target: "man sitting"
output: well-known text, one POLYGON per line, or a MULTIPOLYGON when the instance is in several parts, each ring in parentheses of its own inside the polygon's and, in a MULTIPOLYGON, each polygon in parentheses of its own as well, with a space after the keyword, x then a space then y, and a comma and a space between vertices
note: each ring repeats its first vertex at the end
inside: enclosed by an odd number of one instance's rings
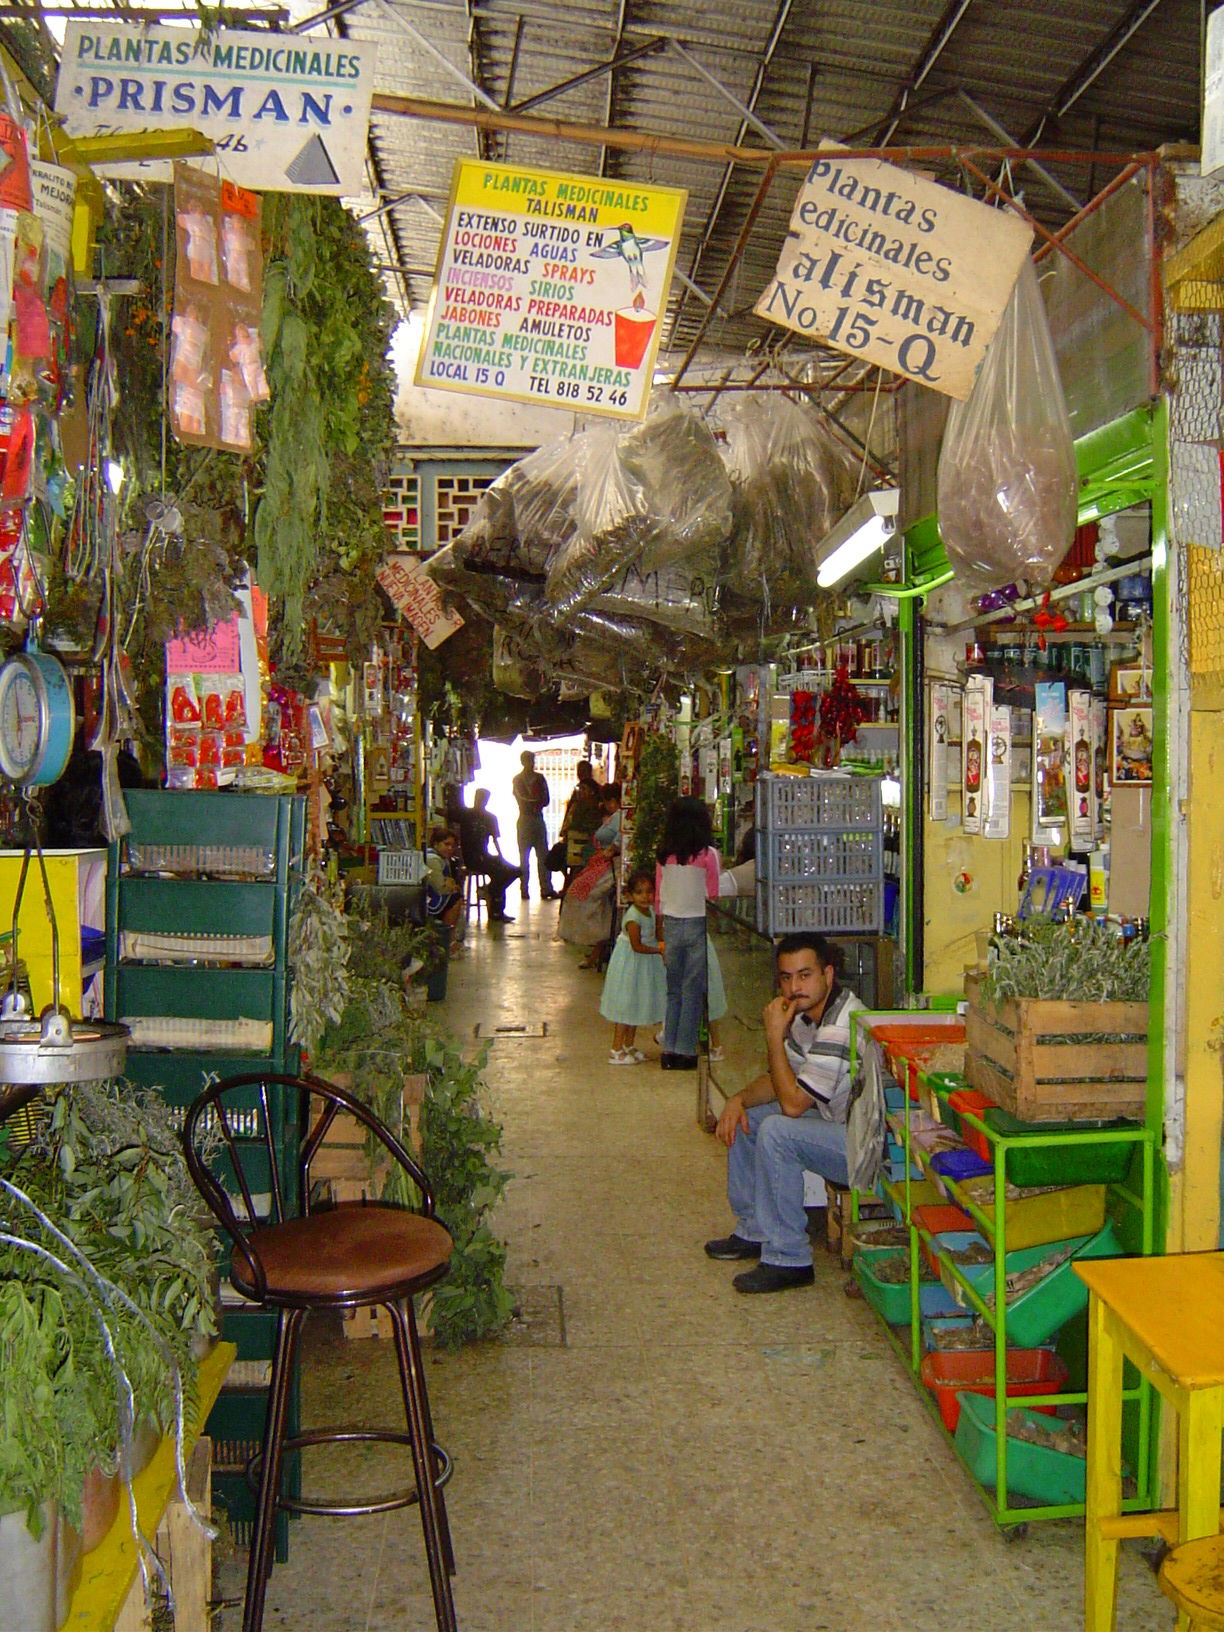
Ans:
POLYGON ((462 810, 459 816, 460 842, 463 861, 466 869, 488 878, 481 892, 488 904, 489 923, 510 923, 514 919, 504 911, 507 885, 520 876, 520 869, 507 862, 500 851, 499 826, 496 818, 487 809, 490 796, 488 789, 476 789, 473 808, 462 810))
POLYGON ((850 1015, 865 1005, 837 982, 837 953, 824 936, 803 930, 783 937, 774 949, 780 993, 767 1004, 762 1014, 768 1054, 768 1072, 728 1099, 715 1132, 728 1149, 728 1200, 737 1221, 732 1235, 705 1243, 710 1258, 732 1260, 761 1259, 757 1266, 734 1277, 733 1286, 741 1293, 765 1293, 813 1283, 814 1274, 804 1201, 804 1174, 809 1170, 842 1187, 848 1184, 845 1125, 850 1095, 850 1015))

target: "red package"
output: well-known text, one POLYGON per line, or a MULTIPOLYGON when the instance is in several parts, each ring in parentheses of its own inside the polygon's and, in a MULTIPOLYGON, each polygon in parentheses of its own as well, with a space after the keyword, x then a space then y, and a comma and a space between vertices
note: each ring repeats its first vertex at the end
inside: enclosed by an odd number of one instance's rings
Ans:
POLYGON ((168 715, 171 722, 179 725, 200 723, 201 717, 194 678, 190 675, 170 676, 167 681, 168 701, 168 715))
POLYGON ((202 722, 207 730, 221 731, 225 723, 225 707, 221 681, 216 676, 200 676, 198 683, 197 690, 200 701, 202 722))
POLYGON ((184 768, 195 769, 199 762, 200 741, 198 732, 180 731, 172 734, 168 749, 167 760, 169 768, 184 768))
POLYGON ((220 734, 202 730, 200 737, 199 764, 201 768, 208 767, 218 768, 222 762, 222 740, 220 734))
POLYGON ((242 680, 240 676, 227 680, 224 692, 224 724, 226 728, 235 727, 246 729, 248 723, 246 709, 245 688, 242 680))

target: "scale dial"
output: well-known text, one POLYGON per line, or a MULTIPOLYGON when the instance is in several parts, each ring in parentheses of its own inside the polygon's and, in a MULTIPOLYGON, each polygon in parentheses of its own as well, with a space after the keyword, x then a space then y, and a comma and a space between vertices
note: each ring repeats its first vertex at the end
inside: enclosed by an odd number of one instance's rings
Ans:
POLYGON ((62 775, 72 748, 75 720, 71 689, 66 673, 56 659, 39 652, 22 652, 9 659, 0 669, 0 772, 11 782, 27 787, 51 784, 62 775))

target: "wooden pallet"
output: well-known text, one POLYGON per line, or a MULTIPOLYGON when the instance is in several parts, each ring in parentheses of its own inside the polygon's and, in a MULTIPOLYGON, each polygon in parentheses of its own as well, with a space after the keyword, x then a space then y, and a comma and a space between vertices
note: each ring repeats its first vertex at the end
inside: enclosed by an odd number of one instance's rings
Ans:
POLYGON ((1023 1121, 1107 1120, 1118 1117, 1142 1119, 1146 1105, 1148 1006, 1139 1002, 1106 1003, 1009 998, 996 1005, 981 997, 979 975, 966 976, 967 997, 965 1074, 972 1086, 1023 1121), (1112 1043, 1086 1040, 1102 1034, 1120 1038, 1112 1043))

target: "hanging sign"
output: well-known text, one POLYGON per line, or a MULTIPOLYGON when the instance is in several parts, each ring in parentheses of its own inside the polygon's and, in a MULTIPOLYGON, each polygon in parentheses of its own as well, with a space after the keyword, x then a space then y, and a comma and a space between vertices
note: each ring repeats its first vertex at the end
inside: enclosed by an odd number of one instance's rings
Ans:
MULTIPOLYGON (((191 129, 210 137, 222 159, 224 175, 242 186, 257 190, 341 195, 360 192, 365 184, 364 161, 377 51, 375 43, 219 29, 212 33, 140 22, 67 22, 54 108, 71 137, 157 129, 191 129)), ((158 161, 95 166, 99 173, 169 179, 169 166, 158 161)))
POLYGON ((682 190, 473 161, 458 161, 422 349, 415 377, 416 384, 627 419, 641 419, 645 413, 687 193, 682 190))
POLYGON ((424 563, 415 555, 396 551, 384 558, 376 573, 377 580, 401 615, 410 623, 428 648, 436 649, 465 623, 461 616, 445 607, 439 589, 425 571, 424 563))
POLYGON ((950 714, 950 688, 945 682, 933 682, 930 687, 930 710, 931 732, 929 752, 929 817, 932 822, 945 822, 948 817, 948 745, 950 714))
POLYGON ((992 704, 989 713, 989 756, 985 774, 987 786, 986 811, 982 829, 984 837, 990 839, 1007 839, 1010 833, 1012 713, 1010 707, 992 704))
POLYGON ((993 208, 907 170, 872 159, 842 160, 836 144, 825 144, 800 189, 777 270, 754 308, 758 315, 960 400, 968 397, 985 352, 1003 314, 1032 239, 1030 228, 1011 210, 993 208))

